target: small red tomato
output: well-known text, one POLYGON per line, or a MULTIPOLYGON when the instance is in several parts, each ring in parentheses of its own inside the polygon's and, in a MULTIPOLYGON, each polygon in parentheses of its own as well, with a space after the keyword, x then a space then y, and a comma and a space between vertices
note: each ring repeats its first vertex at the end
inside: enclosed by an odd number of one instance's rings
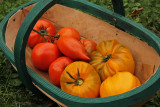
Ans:
POLYGON ((97 45, 93 40, 89 39, 82 39, 81 38, 80 43, 85 47, 86 53, 90 58, 92 52, 96 50, 96 47, 97 45))
POLYGON ((59 50, 58 49, 58 48, 55 44, 47 42, 45 43, 40 43, 36 45, 33 49, 31 54, 31 58, 33 65, 39 69, 40 70, 46 71, 48 70, 51 63, 59 57, 61 56, 59 55, 61 55, 59 50))
MULTIPOLYGON (((46 20, 39 19, 35 25, 33 29, 37 31, 42 34, 44 34, 44 37, 49 41, 51 41, 51 37, 45 36, 45 34, 51 35, 55 35, 56 32, 55 29, 54 25, 50 22, 46 20)), ((44 38, 42 37, 43 36, 34 31, 33 30, 30 34, 28 41, 27 45, 28 44, 32 49, 36 44, 40 43, 45 42, 44 38)))
POLYGON ((60 29, 56 35, 59 35, 61 37, 62 36, 66 36, 74 38, 78 40, 80 40, 80 36, 79 32, 75 29, 70 27, 67 27, 60 29))
POLYGON ((66 66, 73 62, 69 57, 67 57, 63 56, 65 57, 60 57, 56 59, 56 60, 52 62, 49 68, 49 76, 52 83, 57 86, 60 86, 60 79, 61 75, 64 70, 66 66))

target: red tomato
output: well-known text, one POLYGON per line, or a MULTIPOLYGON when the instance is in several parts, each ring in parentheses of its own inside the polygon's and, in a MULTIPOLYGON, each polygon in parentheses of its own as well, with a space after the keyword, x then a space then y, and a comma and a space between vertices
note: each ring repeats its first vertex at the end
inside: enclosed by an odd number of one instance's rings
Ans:
POLYGON ((60 51, 65 55, 71 58, 71 59, 78 60, 84 60, 88 61, 91 59, 86 55, 85 50, 85 49, 81 43, 77 40, 73 38, 65 36, 62 36, 58 39, 57 44, 57 45, 60 51))
POLYGON ((82 43, 85 48, 86 52, 86 54, 90 57, 92 52, 96 50, 96 48, 97 44, 93 41, 90 39, 82 39, 81 38, 80 43, 82 43))
POLYGON ((58 58, 54 61, 52 62, 49 68, 49 76, 52 83, 57 86, 60 86, 60 79, 61 75, 64 70, 66 66, 73 62, 69 57, 60 57, 58 58))
POLYGON ((32 51, 31 55, 31 59, 35 67, 36 67, 40 70, 47 71, 49 69, 49 65, 55 60, 59 57, 60 57, 60 51, 59 51, 57 46, 56 45, 52 43, 47 42, 45 43, 40 43, 35 46, 32 51))
MULTIPOLYGON (((54 25, 50 22, 46 20, 39 19, 37 23, 35 25, 33 29, 41 33, 42 34, 55 35, 56 32, 55 29, 54 25)), ((32 31, 29 37, 27 45, 28 44, 32 49, 36 44, 40 43, 45 42, 44 38, 42 37, 43 36, 34 31, 32 31)), ((51 38, 52 37, 45 36, 44 36, 49 42, 51 38)))
POLYGON ((63 36, 68 36, 74 38, 78 40, 80 40, 80 36, 79 32, 75 29, 70 27, 67 27, 60 29, 56 35, 63 36))

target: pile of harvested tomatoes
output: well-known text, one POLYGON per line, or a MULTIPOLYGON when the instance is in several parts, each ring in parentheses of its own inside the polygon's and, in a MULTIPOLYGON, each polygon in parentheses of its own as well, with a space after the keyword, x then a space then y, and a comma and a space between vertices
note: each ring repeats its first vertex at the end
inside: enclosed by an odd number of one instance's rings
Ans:
POLYGON ((39 19, 35 26, 30 34, 27 45, 33 48, 31 55, 31 59, 34 66, 38 69, 42 71, 48 71, 51 82, 56 86, 60 88, 64 91, 73 95, 83 97, 89 98, 106 97, 121 94, 129 91, 141 85, 139 79, 133 74, 135 69, 135 65, 134 60, 130 51, 126 46, 120 43, 116 40, 104 40, 97 44, 93 40, 86 38, 82 38, 79 33, 76 29, 70 27, 66 27, 61 29, 56 33, 54 25, 50 22, 46 20, 39 19))

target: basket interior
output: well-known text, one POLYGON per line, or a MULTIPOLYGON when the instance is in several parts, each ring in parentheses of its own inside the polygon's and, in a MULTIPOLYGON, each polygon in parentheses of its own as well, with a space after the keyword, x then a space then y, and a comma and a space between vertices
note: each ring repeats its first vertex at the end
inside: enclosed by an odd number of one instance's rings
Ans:
MULTIPOLYGON (((63 27, 72 27, 78 30, 79 31, 81 36, 85 38, 89 38, 98 43, 103 40, 107 40, 116 39, 121 43, 125 45, 131 50, 136 66, 135 71, 135 75, 140 79, 141 83, 143 83, 147 81, 157 70, 160 63, 160 58, 157 52, 150 46, 145 42, 138 39, 123 31, 118 29, 112 25, 109 24, 103 21, 92 16, 74 9, 60 5, 56 4, 45 13, 41 18, 47 20, 51 22, 55 25, 56 31, 57 31, 63 27)), ((22 22, 25 17, 35 4, 33 4, 18 11, 9 19, 6 31, 5 38, 6 44, 11 51, 13 51, 16 37, 18 30, 22 22)), ((35 68, 31 61, 31 53, 32 49, 27 46, 26 49, 26 64, 45 79, 50 82, 49 76, 47 72, 42 72, 35 68)))

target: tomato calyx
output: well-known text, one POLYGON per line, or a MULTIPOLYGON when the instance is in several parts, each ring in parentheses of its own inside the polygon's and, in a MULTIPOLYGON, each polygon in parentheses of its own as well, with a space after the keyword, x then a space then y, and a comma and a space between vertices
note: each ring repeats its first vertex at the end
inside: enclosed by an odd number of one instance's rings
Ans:
POLYGON ((111 57, 112 59, 112 55, 110 54, 109 54, 104 57, 103 58, 102 62, 107 62, 111 57))
POLYGON ((84 46, 84 39, 82 43, 82 41, 79 42, 84 46))
POLYGON ((57 34, 56 37, 57 41, 61 36, 60 34, 57 34))
POLYGON ((77 69, 77 79, 76 79, 72 76, 71 75, 69 72, 65 72, 69 75, 68 76, 74 80, 76 81, 73 82, 65 82, 68 84, 74 84, 76 86, 81 86, 84 82, 84 80, 80 78, 80 75, 78 67, 77 69))
POLYGON ((82 85, 84 81, 81 79, 79 79, 77 80, 75 85, 77 86, 81 86, 82 85))

